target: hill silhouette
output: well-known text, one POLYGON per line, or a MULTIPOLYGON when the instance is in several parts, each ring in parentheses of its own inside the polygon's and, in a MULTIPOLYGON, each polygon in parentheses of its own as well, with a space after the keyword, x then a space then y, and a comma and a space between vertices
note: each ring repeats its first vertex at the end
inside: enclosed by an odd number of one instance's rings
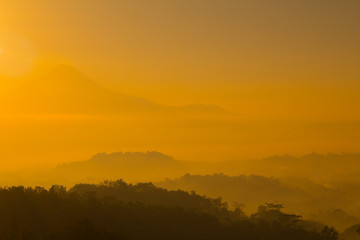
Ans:
POLYGON ((52 186, 49 190, 41 187, 31 188, 18 187, 0 188, 0 208, 2 213, 0 217, 0 239, 83 240, 102 240, 170 239, 179 240, 186 239, 203 240, 222 239, 226 240, 241 239, 248 240, 259 239, 328 240, 337 240, 338 235, 335 229, 324 226, 317 230, 315 225, 297 215, 282 212, 282 206, 271 204, 261 205, 256 213, 247 217, 240 209, 230 210, 221 199, 213 199, 182 191, 170 191, 158 188, 150 183, 128 184, 121 180, 117 180, 95 185, 87 184, 79 184, 67 191, 65 187, 57 185, 52 186))
POLYGON ((48 73, 33 80, 5 95, 3 102, 6 102, 7 112, 21 114, 25 113, 38 114, 130 114, 138 113, 171 114, 178 114, 193 115, 199 114, 209 115, 228 114, 229 112, 215 105, 206 105, 196 104, 184 106, 168 106, 152 102, 147 100, 104 88, 75 68, 68 65, 61 65, 48 73))
MULTIPOLYGON (((144 153, 138 152, 116 152, 114 153, 103 153, 97 154, 88 160, 70 163, 58 166, 57 170, 64 172, 68 171, 74 173, 75 176, 90 176, 95 177, 100 180, 105 176, 118 178, 119 176, 127 180, 143 181, 148 180, 154 181, 157 179, 179 177, 187 173, 204 175, 209 174, 223 173, 230 176, 243 175, 255 175, 288 179, 291 178, 306 179, 320 186, 331 187, 342 187, 345 182, 354 183, 359 182, 359 175, 360 171, 356 167, 360 158, 360 154, 327 154, 325 155, 312 153, 301 157, 286 156, 277 156, 255 160, 236 160, 217 162, 184 161, 178 160, 159 152, 148 152, 144 153), (151 173, 148 169, 152 169, 151 173)), ((301 187, 308 182, 297 182, 296 186, 301 187)))
POLYGON ((321 184, 334 185, 340 182, 353 181, 360 181, 360 172, 357 166, 360 160, 360 153, 350 153, 332 154, 334 153, 322 154, 312 153, 300 157, 296 157, 288 155, 280 156, 275 156, 262 159, 245 161, 246 162, 236 161, 231 161, 224 165, 224 170, 228 169, 227 173, 231 168, 236 169, 242 169, 243 173, 259 174, 261 175, 283 177, 293 177, 295 176, 308 179, 321 184))
POLYGON ((164 179, 165 177, 172 176, 179 176, 190 169, 186 164, 186 162, 178 161, 167 155, 155 151, 143 153, 141 152, 117 152, 108 154, 106 153, 100 153, 95 155, 88 160, 59 165, 55 170, 55 174, 62 176, 69 176, 69 179, 77 179, 74 181, 92 180, 94 183, 106 179, 116 179, 120 177, 129 181, 151 181, 164 179))
POLYGON ((340 239, 345 240, 360 240, 360 224, 356 224, 344 230, 343 233, 340 234, 340 239))
POLYGON ((78 181, 82 182, 87 181, 94 183, 107 179, 113 179, 122 178, 129 182, 150 181, 155 181, 157 186, 173 190, 195 191, 210 197, 221 197, 230 203, 237 202, 244 204, 247 212, 254 212, 259 204, 269 201, 284 203, 287 209, 311 218, 343 229, 357 222, 360 217, 357 204, 348 204, 360 201, 360 195, 353 191, 360 186, 354 173, 359 172, 355 167, 359 158, 359 154, 310 154, 302 157, 278 156, 258 160, 217 162, 213 163, 205 162, 189 162, 177 160, 160 152, 149 152, 145 153, 135 152, 119 153, 99 153, 86 161, 65 164, 58 167, 55 172, 55 176, 61 176, 72 184, 78 181), (331 178, 326 173, 336 173, 331 178), (347 178, 343 178, 348 174, 347 178))
MULTIPOLYGON (((232 205, 244 204, 246 213, 253 213, 259 205, 265 202, 282 203, 288 211, 303 215, 307 218, 337 227, 339 231, 359 222, 360 216, 359 205, 354 203, 360 202, 360 195, 357 190, 360 186, 359 181, 337 182, 326 182, 322 184, 310 178, 312 172, 322 172, 319 168, 312 169, 310 163, 314 163, 326 171, 326 167, 332 169, 343 164, 349 167, 356 163, 358 154, 331 155, 333 154, 323 155, 312 154, 297 158, 288 156, 268 158, 261 160, 213 163, 205 162, 188 162, 179 160, 159 152, 115 152, 113 153, 99 153, 85 161, 72 162, 60 165, 56 169, 52 169, 27 175, 22 173, 18 174, 18 178, 14 180, 15 174, 3 175, 2 185, 25 184, 32 186, 47 186, 54 184, 63 184, 67 186, 72 186, 76 183, 87 183, 92 184, 100 182, 106 179, 113 180, 121 178, 130 183, 147 182, 154 182, 155 186, 172 190, 195 191, 203 195, 214 198, 221 197, 232 205), (269 171, 274 177, 260 175, 264 168, 269 168, 269 171), (284 166, 288 166, 289 172, 284 171, 284 166), (248 176, 243 173, 247 171, 251 172, 248 176), (308 160, 317 158, 309 163, 308 160), (213 174, 222 172, 226 174, 213 174), (298 168, 297 173, 294 168, 298 168), (256 165, 259 162, 263 164, 256 165)), ((84 185, 83 189, 89 192, 102 190, 94 185, 84 185)))
POLYGON ((265 202, 283 203, 287 211, 295 212, 313 220, 319 221, 329 225, 335 226, 337 229, 342 230, 360 221, 359 204, 353 204, 359 202, 360 195, 353 192, 359 185, 349 184, 345 184, 336 188, 323 186, 310 181, 294 177, 292 179, 282 178, 267 177, 256 175, 246 175, 230 176, 223 174, 201 175, 193 175, 188 174, 175 179, 167 179, 163 181, 155 183, 156 186, 172 190, 196 191, 197 193, 211 197, 221 197, 226 201, 230 203, 239 203, 244 206, 243 210, 247 213, 251 213, 256 211, 257 207, 265 202))

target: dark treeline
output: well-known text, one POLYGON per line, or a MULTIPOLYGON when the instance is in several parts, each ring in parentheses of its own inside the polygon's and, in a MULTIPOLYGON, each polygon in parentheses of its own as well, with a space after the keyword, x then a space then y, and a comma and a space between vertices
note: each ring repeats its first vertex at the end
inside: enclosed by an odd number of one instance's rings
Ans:
POLYGON ((186 191, 194 190, 199 194, 214 197, 220 196, 227 202, 241 202, 244 206, 244 211, 249 214, 255 212, 258 206, 266 202, 278 202, 283 203, 286 207, 286 211, 294 212, 314 221, 318 221, 328 225, 334 226, 337 230, 342 231, 352 225, 360 223, 360 194, 357 190, 360 186, 360 182, 349 182, 337 185, 324 185, 316 183, 307 179, 295 178, 283 178, 267 177, 256 175, 241 175, 231 176, 223 174, 193 175, 186 174, 178 178, 165 180, 160 182, 154 183, 156 186, 172 190, 180 189, 186 191))
POLYGON ((144 183, 133 185, 120 181, 108 181, 98 185, 80 184, 67 191, 65 187, 59 186, 54 186, 48 190, 41 187, 32 188, 16 187, 0 188, 0 240, 30 240, 34 239, 51 240, 77 240, 88 239, 116 240, 125 239, 133 240, 142 239, 186 239, 193 240, 229 239, 260 240, 264 239, 321 240, 335 240, 339 238, 334 228, 324 227, 317 231, 299 216, 282 212, 282 206, 268 203, 259 207, 257 212, 250 216, 246 216, 239 207, 232 210, 227 209, 227 204, 218 199, 213 199, 182 191, 169 191, 156 187, 150 183, 144 183))

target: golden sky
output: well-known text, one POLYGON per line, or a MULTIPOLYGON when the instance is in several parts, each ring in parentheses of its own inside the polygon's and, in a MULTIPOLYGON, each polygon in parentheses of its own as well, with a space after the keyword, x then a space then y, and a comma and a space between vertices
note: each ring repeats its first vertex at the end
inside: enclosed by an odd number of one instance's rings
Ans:
MULTIPOLYGON (((60 63, 70 64, 98 83, 108 88, 166 105, 179 105, 195 103, 216 104, 241 115, 248 120, 264 121, 261 126, 264 130, 259 138, 232 136, 222 142, 224 150, 218 152, 219 157, 225 151, 238 149, 241 141, 247 145, 254 142, 246 156, 252 156, 268 142, 276 145, 280 153, 293 153, 316 151, 356 151, 360 138, 352 129, 358 129, 360 94, 360 17, 359 12, 360 4, 359 0, 293 0, 152 0, 127 1, 123 0, 0 0, 0 85, 2 93, 50 70, 60 63), (295 140, 300 142, 291 144, 287 141, 289 132, 275 134, 269 130, 292 122, 312 127, 315 131, 304 132, 295 127, 301 136, 295 140), (303 145, 305 139, 325 139, 330 143, 303 145), (279 142, 263 136, 268 129, 272 136, 278 135, 279 142)), ((175 145, 169 147, 155 146, 175 154, 181 152, 175 145)), ((244 136, 251 136, 251 131, 247 128, 244 136)), ((106 147, 98 147, 99 152, 106 147)))

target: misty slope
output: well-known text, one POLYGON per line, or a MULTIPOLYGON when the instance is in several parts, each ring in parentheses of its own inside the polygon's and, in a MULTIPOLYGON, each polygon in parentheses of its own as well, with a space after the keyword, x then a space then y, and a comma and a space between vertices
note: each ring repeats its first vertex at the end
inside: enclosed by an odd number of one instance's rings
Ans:
POLYGON ((318 183, 328 185, 335 185, 339 182, 360 181, 360 171, 358 167, 360 160, 360 154, 356 153, 352 153, 334 154, 330 153, 325 155, 313 153, 299 157, 287 156, 277 156, 256 160, 242 162, 236 161, 231 161, 224 165, 224 172, 231 172, 231 169, 242 169, 242 173, 253 174, 266 174, 266 176, 287 177, 299 177, 309 179, 318 183))
MULTIPOLYGON (((310 219, 322 222, 329 225, 335 226, 339 229, 342 230, 360 221, 360 204, 354 204, 360 201, 360 194, 352 194, 352 191, 346 191, 342 188, 331 188, 325 187, 307 180, 299 179, 283 179, 253 175, 228 176, 223 174, 205 175, 191 175, 187 174, 177 179, 167 179, 161 182, 155 183, 156 186, 172 190, 177 190, 194 191, 202 195, 213 197, 221 197, 227 202, 231 203, 236 202, 244 205, 244 209, 247 213, 251 213, 255 212, 258 206, 267 202, 279 204, 283 204, 288 211, 303 215, 310 219)), ((353 190, 359 188, 354 186, 353 190)))
POLYGON ((32 114, 97 114, 106 113, 113 114, 136 113, 188 114, 192 115, 197 114, 226 114, 227 111, 219 107, 212 105, 199 105, 197 104, 179 107, 172 107, 154 103, 144 99, 135 97, 118 92, 109 90, 99 85, 73 67, 65 65, 62 65, 52 71, 28 83, 5 95, 3 102, 6 103, 6 111, 19 114, 27 113, 32 114))
POLYGON ((228 161, 215 163, 203 162, 190 162, 180 161, 156 152, 148 153, 124 153, 102 154, 95 155, 91 160, 62 166, 57 169, 72 176, 82 176, 85 180, 87 175, 99 180, 109 177, 113 179, 121 178, 135 182, 142 181, 156 181, 158 186, 173 190, 179 189, 189 191, 193 191, 212 197, 221 197, 230 203, 234 201, 245 204, 245 211, 254 212, 258 205, 268 202, 284 203, 288 210, 325 223, 336 226, 341 230, 360 221, 360 205, 355 203, 360 202, 360 195, 357 190, 360 186, 358 164, 360 154, 311 154, 300 157, 278 156, 258 160, 236 161, 228 161), (225 174, 213 174, 222 172, 225 174), (173 178, 164 181, 165 178, 173 178))
MULTIPOLYGON (((360 186, 360 181, 342 181, 324 182, 312 180, 312 172, 323 173, 330 172, 335 168, 344 175, 349 168, 355 166, 358 154, 328 155, 321 155, 313 154, 298 158, 286 156, 250 161, 231 161, 218 163, 194 162, 179 161, 167 155, 157 152, 117 152, 109 154, 103 153, 96 154, 90 160, 69 163, 58 166, 56 169, 28 175, 21 174, 15 184, 29 184, 33 186, 47 184, 63 184, 70 186, 76 183, 98 183, 107 179, 122 179, 128 182, 156 182, 157 186, 173 190, 195 191, 200 194, 215 198, 220 197, 231 204, 235 201, 244 204, 246 212, 254 212, 257 206, 266 202, 283 203, 287 210, 336 227, 341 230, 360 221, 360 194, 358 190, 360 186), (267 167, 267 174, 274 177, 263 176, 267 167), (318 168, 312 168, 315 164, 318 168), (347 166, 341 169, 341 165, 347 166), (222 172, 225 174, 213 174, 222 172)), ((14 184, 15 180, 5 176, 2 185, 14 184)))
POLYGON ((340 239, 345 240, 360 240, 360 224, 356 224, 344 230, 344 232, 340 235, 340 239))
POLYGON ((294 186, 301 188, 309 182, 313 182, 320 186, 331 187, 344 188, 344 191, 351 191, 345 187, 360 183, 360 170, 356 167, 360 159, 360 154, 329 154, 325 155, 317 154, 310 154, 298 158, 290 156, 278 156, 256 160, 246 160, 214 162, 197 162, 179 161, 161 153, 156 152, 138 153, 134 152, 122 153, 121 152, 108 154, 104 153, 98 154, 91 158, 90 160, 66 164, 58 167, 59 170, 70 170, 80 175, 101 178, 107 172, 112 174, 107 176, 122 177, 130 177, 136 181, 144 180, 148 179, 151 180, 169 177, 179 177, 187 173, 194 174, 206 174, 223 173, 229 175, 257 175, 270 177, 292 179, 290 178, 307 179, 308 181, 299 181, 293 182, 294 186), (134 171, 134 175, 129 173, 134 171), (147 171, 151 169, 154 171, 147 171))
POLYGON ((157 186, 173 190, 180 189, 188 191, 193 191, 209 196, 221 197, 230 203, 234 202, 238 202, 245 205, 245 210, 249 212, 254 212, 258 206, 267 202, 281 202, 285 199, 290 200, 288 198, 295 199, 304 193, 299 189, 293 188, 282 183, 279 179, 266 177, 255 175, 251 175, 247 176, 243 175, 235 176, 228 176, 223 174, 203 175, 193 175, 187 174, 175 179, 167 179, 161 182, 156 183, 157 186))

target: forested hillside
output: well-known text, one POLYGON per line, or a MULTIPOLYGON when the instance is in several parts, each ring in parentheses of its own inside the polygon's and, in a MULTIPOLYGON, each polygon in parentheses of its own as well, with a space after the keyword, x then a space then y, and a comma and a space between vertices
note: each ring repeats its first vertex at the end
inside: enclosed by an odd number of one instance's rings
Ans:
POLYGON ((107 240, 134 239, 190 239, 198 240, 225 239, 243 239, 247 240, 261 239, 336 240, 338 233, 332 228, 324 226, 319 230, 317 224, 302 220, 301 216, 285 213, 281 211, 282 206, 269 203, 259 207, 258 212, 248 217, 238 208, 229 211, 226 204, 219 199, 213 199, 200 196, 194 193, 189 193, 181 191, 169 191, 158 188, 149 183, 144 183, 132 185, 119 180, 106 182, 96 185, 83 184, 77 185, 68 191, 63 186, 54 186, 48 190, 41 187, 31 188, 17 187, 1 188, 0 193, 0 239, 24 239, 63 240, 102 239, 107 240))

